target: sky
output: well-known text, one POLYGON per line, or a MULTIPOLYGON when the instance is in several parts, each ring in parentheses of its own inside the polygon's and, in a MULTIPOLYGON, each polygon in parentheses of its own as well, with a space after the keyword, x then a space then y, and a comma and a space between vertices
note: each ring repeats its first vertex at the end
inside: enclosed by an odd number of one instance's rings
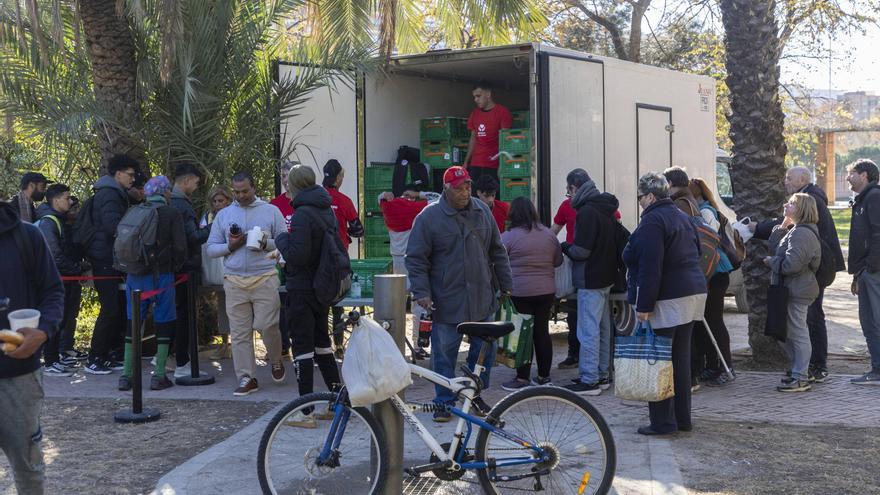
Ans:
POLYGON ((799 83, 811 89, 832 90, 865 90, 880 93, 880 59, 877 47, 880 47, 880 26, 869 26, 864 35, 859 34, 832 41, 831 74, 829 79, 829 58, 822 60, 790 62, 785 60, 781 64, 781 78, 784 83, 799 83))

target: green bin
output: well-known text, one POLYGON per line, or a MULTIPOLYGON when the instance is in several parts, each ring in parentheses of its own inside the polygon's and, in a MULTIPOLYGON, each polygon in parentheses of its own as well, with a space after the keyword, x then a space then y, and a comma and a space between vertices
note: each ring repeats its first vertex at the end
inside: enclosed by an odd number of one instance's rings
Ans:
POLYGON ((526 129, 530 127, 530 110, 522 110, 520 111, 512 111, 512 128, 517 129, 526 129))
POLYGON ((499 136, 499 151, 505 151, 511 153, 530 153, 532 145, 532 138, 531 131, 527 129, 501 129, 499 136))
POLYGON ((508 156, 502 155, 500 159, 499 178, 516 178, 531 177, 532 168, 530 156, 527 154, 515 154, 508 156))
POLYGON ((373 296, 374 276, 378 274, 390 274, 392 271, 392 261, 389 256, 385 258, 367 259, 351 259, 351 266, 353 274, 356 274, 361 285, 361 294, 364 298, 373 296))
POLYGON ((500 188, 501 200, 506 201, 510 201, 517 197, 531 197, 531 180, 528 178, 502 178, 500 188))
POLYGON ((420 120, 420 138, 422 141, 427 140, 437 140, 450 141, 455 138, 468 135, 466 119, 454 117, 434 117, 420 120))
POLYGON ((455 164, 457 157, 459 162, 464 159, 459 148, 454 148, 449 141, 442 141, 437 140, 433 141, 426 141, 422 142, 421 155, 423 162, 427 164, 433 169, 445 169, 455 164))
POLYGON ((383 236, 374 236, 376 237, 366 236, 364 240, 366 257, 371 259, 376 258, 391 258, 390 247, 390 237, 386 234, 383 236))
POLYGON ((384 187, 377 187, 365 186, 364 203, 365 204, 364 211, 367 213, 376 213, 381 214, 381 210, 379 205, 378 198, 381 193, 391 190, 391 183, 384 187))
POLYGON ((364 172, 364 184, 365 188, 376 188, 391 189, 395 163, 381 162, 371 162, 366 165, 364 172))
POLYGON ((365 214, 364 224, 365 230, 365 235, 369 237, 375 236, 379 237, 388 235, 388 229, 381 214, 370 212, 365 214))

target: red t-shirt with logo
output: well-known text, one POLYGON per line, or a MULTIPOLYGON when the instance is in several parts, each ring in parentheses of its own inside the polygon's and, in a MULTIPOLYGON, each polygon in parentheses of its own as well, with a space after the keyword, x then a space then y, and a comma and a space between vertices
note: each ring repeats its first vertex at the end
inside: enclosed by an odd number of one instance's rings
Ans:
POLYGON ((570 244, 574 243, 574 238, 577 212, 571 207, 571 199, 567 197, 560 206, 553 220, 554 224, 565 226, 566 232, 566 241, 570 244))
POLYGON ((404 198, 395 198, 391 201, 383 200, 380 203, 380 207, 384 221, 389 230, 393 232, 405 232, 411 230, 416 216, 427 206, 428 202, 423 200, 418 200, 414 201, 404 198))
POLYGON ((331 206, 338 221, 338 232, 345 248, 347 250, 351 241, 348 233, 348 222, 358 218, 357 212, 351 199, 347 196, 339 191, 335 188, 326 188, 332 199, 331 206))
POLYGON ((505 227, 510 207, 509 203, 495 199, 492 210, 492 214, 497 225, 500 233, 505 233, 505 227))
POLYGON ((285 193, 283 193, 270 201, 270 205, 271 204, 277 207, 280 211, 285 220, 287 231, 290 232, 291 221, 294 211, 290 200, 285 193))
POLYGON ((499 165, 498 159, 490 159, 499 151, 499 133, 501 129, 508 129, 512 127, 512 116, 509 110, 501 104, 495 104, 491 110, 486 111, 476 108, 471 113, 467 123, 467 128, 475 133, 476 138, 474 148, 469 165, 477 167, 493 168, 497 169, 499 165))

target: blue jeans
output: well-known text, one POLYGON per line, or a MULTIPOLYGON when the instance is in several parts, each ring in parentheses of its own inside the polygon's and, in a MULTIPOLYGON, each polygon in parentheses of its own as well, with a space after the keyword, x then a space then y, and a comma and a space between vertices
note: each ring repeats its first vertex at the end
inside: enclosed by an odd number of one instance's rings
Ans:
POLYGON ((872 372, 880 372, 880 272, 870 273, 865 270, 858 278, 859 319, 871 358, 872 372))
POLYGON ((0 416, 4 417, 0 425, 0 447, 8 459, 18 493, 22 495, 40 495, 44 493, 45 471, 41 446, 42 434, 40 423, 40 417, 43 400, 42 371, 38 371, 10 378, 0 378, 0 416))
POLYGON ((577 289, 578 307, 577 333, 580 344, 579 355, 579 376, 582 383, 592 384, 596 383, 602 378, 607 378, 609 373, 610 355, 611 323, 609 300, 611 286, 600 289, 577 289))
MULTIPOLYGON (((455 377, 456 364, 462 337, 456 330, 457 325, 434 322, 432 330, 431 339, 432 371, 448 378, 455 377)), ((481 346, 486 342, 481 339, 470 337, 470 349, 466 361, 469 369, 473 370, 479 355, 481 346)), ((497 344, 493 342, 491 349, 487 353, 484 365, 487 369, 480 375, 484 388, 488 388, 489 384, 490 370, 494 364, 497 344)), ((435 403, 455 403, 455 397, 451 391, 435 384, 435 403)), ((483 321, 495 321, 493 316, 483 321)))

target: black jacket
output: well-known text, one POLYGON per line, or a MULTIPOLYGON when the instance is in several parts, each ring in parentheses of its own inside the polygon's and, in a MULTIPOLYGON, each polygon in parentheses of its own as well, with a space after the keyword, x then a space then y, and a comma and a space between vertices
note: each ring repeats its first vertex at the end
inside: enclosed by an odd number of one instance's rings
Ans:
POLYGON ((577 212, 574 245, 563 244, 563 250, 573 261, 572 285, 580 289, 599 289, 614 285, 618 272, 618 251, 616 243, 616 230, 614 214, 619 205, 618 200, 612 194, 599 192, 592 181, 588 181, 577 192, 572 199, 572 206, 577 212))
POLYGON ((187 242, 188 258, 183 267, 185 271, 201 270, 201 247, 207 240, 210 233, 210 225, 200 229, 198 218, 190 199, 183 193, 175 189, 172 193, 171 201, 170 205, 180 213, 182 219, 187 242))
POLYGON ((117 227, 129 206, 129 200, 126 192, 112 176, 102 176, 93 187, 94 192, 92 212, 95 229, 95 235, 91 245, 86 247, 87 256, 95 267, 110 267, 113 263, 113 246, 117 227))
MULTIPOLYGON (((828 206, 828 201, 826 193, 818 186, 814 184, 809 184, 800 191, 810 195, 816 202, 819 220, 817 225, 820 238, 831 248, 834 256, 836 271, 842 271, 846 269, 843 255, 835 225, 828 206)), ((754 238, 768 240, 775 226, 781 224, 783 220, 781 217, 757 222, 754 238)))
POLYGON ((864 270, 873 273, 880 270, 880 186, 877 182, 873 182, 855 198, 853 203, 849 247, 848 267, 851 274, 856 274, 864 270))
MULTIPOLYGON (((0 329, 9 328, 7 313, 19 309, 38 309, 41 314, 38 329, 43 331, 50 337, 57 331, 63 315, 64 303, 64 289, 57 269, 45 241, 36 227, 20 221, 16 206, 0 201, 0 275, 0 298, 9 298, 10 302, 8 311, 0 311, 0 329), (20 229, 27 253, 22 253, 14 239, 14 229, 20 229)), ((0 379, 20 376, 39 369, 41 352, 37 350, 29 359, 13 359, 0 352, 0 379)))
POLYGON ((65 216, 55 210, 45 202, 36 209, 37 220, 36 224, 46 241, 60 275, 73 276, 82 274, 83 270, 80 257, 72 248, 72 243, 68 242, 65 235, 66 225, 65 216))
POLYGON ((312 291, 314 278, 320 259, 325 230, 330 226, 338 228, 338 222, 331 208, 332 201, 328 192, 321 185, 315 185, 298 193, 293 200, 294 214, 291 220, 290 233, 282 233, 276 237, 275 242, 285 261, 286 287, 289 291, 312 291))
POLYGON ((176 209, 166 204, 164 200, 154 196, 147 198, 147 203, 157 205, 159 226, 156 241, 157 256, 152 268, 157 273, 170 273, 179 272, 187 260, 187 240, 181 215, 176 209))

